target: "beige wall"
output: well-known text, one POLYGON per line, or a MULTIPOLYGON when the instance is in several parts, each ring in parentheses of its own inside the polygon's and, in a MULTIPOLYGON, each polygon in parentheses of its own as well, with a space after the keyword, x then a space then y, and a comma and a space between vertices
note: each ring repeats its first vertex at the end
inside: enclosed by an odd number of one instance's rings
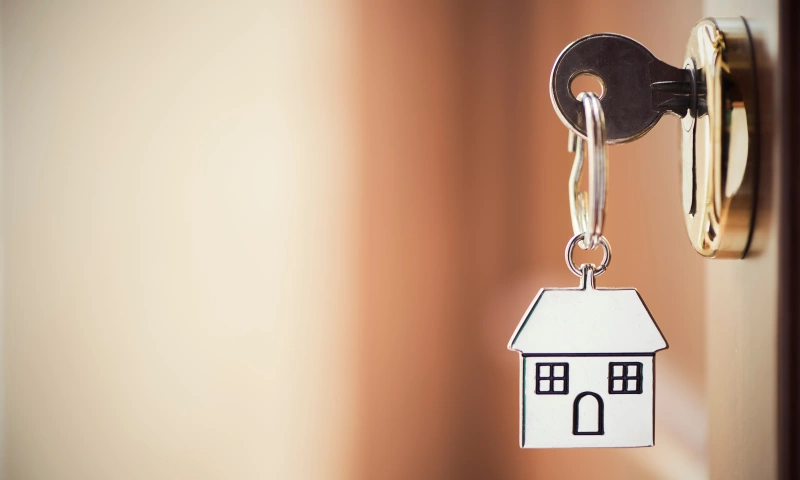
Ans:
POLYGON ((332 2, 214 2, 12 2, 3 3, 4 199, 6 306, 4 356, 6 368, 6 479, 228 479, 351 478, 352 360, 354 319, 355 231, 354 40, 353 11, 332 2))

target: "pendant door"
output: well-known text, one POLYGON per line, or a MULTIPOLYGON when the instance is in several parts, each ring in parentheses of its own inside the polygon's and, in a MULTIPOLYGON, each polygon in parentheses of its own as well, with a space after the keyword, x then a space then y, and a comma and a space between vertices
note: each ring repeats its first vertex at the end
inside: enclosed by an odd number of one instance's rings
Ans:
POLYGON ((604 435, 604 406, 602 398, 598 394, 591 392, 583 392, 576 397, 573 406, 573 435, 604 435))

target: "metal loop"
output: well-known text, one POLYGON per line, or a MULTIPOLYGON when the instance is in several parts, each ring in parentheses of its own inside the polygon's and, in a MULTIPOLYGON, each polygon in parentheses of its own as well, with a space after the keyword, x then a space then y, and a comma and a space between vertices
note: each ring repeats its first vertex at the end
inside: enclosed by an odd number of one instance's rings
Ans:
MULTIPOLYGON (((582 268, 575 265, 572 256, 576 245, 585 237, 585 233, 579 233, 571 238, 568 243, 565 252, 565 259, 570 271, 579 277, 583 277, 582 268)), ((594 276, 596 277, 605 272, 610 263, 612 254, 610 246, 607 240, 602 235, 599 239, 599 244, 603 246, 604 252, 603 258, 599 267, 594 267, 594 276)))
POLYGON ((569 152, 575 152, 575 156, 569 182, 570 210, 574 235, 585 233, 586 237, 579 246, 584 249, 596 249, 603 232, 607 187, 607 169, 608 165, 604 114, 598 96, 591 92, 583 92, 576 97, 583 103, 588 145, 589 181, 588 193, 579 191, 579 185, 584 162, 584 142, 575 131, 569 130, 569 152))

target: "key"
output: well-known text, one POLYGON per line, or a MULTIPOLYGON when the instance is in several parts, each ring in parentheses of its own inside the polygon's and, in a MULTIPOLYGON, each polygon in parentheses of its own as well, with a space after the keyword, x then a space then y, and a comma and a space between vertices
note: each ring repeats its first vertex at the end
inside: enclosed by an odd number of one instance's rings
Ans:
POLYGON ((557 58, 551 76, 551 99, 560 118, 569 128, 585 138, 586 134, 582 105, 571 92, 571 82, 580 75, 586 74, 596 77, 604 87, 600 99, 605 115, 607 143, 616 144, 630 142, 646 134, 665 113, 685 117, 689 111, 693 118, 702 110, 705 92, 703 86, 695 83, 693 65, 688 68, 676 68, 659 60, 642 45, 626 36, 609 33, 601 33, 584 37, 570 44, 557 58))

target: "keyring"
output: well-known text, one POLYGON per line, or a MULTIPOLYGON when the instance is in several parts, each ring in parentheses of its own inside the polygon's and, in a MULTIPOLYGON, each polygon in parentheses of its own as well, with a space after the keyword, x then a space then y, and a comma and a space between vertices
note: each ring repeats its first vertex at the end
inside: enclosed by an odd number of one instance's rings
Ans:
POLYGON ((596 249, 603 232, 607 184, 607 152, 604 114, 598 96, 592 92, 583 92, 576 97, 581 101, 584 108, 584 116, 587 130, 589 183, 588 193, 579 191, 579 185, 584 162, 584 142, 575 131, 569 130, 569 151, 575 152, 574 160, 569 182, 570 210, 574 235, 587 234, 579 245, 584 249, 596 249))
MULTIPOLYGON (((580 268, 575 265, 572 256, 574 251, 575 245, 585 238, 585 233, 579 233, 571 238, 568 243, 565 252, 565 259, 570 271, 581 278, 583 275, 580 268)), ((612 254, 610 246, 607 240, 602 235, 599 239, 599 244, 603 246, 604 254, 600 266, 594 269, 594 276, 596 277, 604 273, 610 263, 612 254)))

